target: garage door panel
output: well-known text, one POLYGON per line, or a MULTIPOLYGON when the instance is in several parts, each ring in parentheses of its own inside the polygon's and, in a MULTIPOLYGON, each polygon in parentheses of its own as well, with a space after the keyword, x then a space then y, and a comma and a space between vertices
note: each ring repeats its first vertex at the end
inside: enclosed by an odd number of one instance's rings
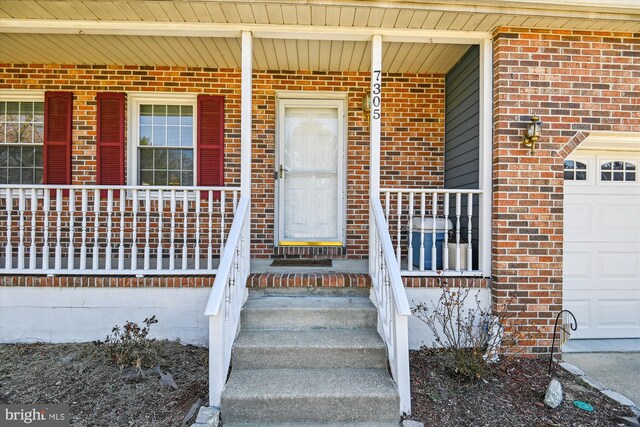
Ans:
POLYGON ((600 175, 599 166, 605 159, 633 159, 636 165, 640 160, 640 153, 584 152, 576 151, 576 160, 588 164, 587 171, 589 181, 565 181, 564 212, 564 308, 571 310, 578 320, 578 329, 571 338, 640 338, 640 182, 602 182, 598 179, 600 175))
POLYGON ((617 252, 613 251, 609 252, 602 251, 597 253, 599 260, 598 264, 599 268, 597 277, 601 279, 614 278, 635 278, 640 276, 640 268, 638 264, 640 261, 640 253, 636 252, 617 252))
POLYGON ((578 322, 578 329, 572 334, 572 338, 631 338, 640 336, 640 301, 636 292, 632 290, 615 292, 612 297, 606 297, 600 289, 592 290, 569 291, 565 292, 565 307, 573 312, 578 322))
POLYGON ((565 279, 587 279, 591 277, 591 253, 587 252, 576 252, 570 251, 565 248, 564 261, 564 275, 565 279))

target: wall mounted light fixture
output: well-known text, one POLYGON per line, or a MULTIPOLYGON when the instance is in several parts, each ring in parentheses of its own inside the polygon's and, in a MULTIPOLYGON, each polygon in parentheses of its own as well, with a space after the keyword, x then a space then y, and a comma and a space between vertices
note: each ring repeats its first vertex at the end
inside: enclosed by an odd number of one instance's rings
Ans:
POLYGON ((531 154, 533 155, 536 143, 540 135, 541 131, 542 123, 538 117, 534 115, 531 118, 531 122, 527 126, 525 134, 523 138, 523 143, 526 147, 530 148, 531 154))
POLYGON ((362 98, 362 108, 363 116, 369 115, 371 103, 371 98, 370 93, 367 92, 362 98))

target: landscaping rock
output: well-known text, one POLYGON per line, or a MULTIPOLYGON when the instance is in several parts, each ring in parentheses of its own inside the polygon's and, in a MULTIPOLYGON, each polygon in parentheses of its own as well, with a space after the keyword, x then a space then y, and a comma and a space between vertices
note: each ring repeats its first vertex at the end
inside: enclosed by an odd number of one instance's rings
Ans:
POLYGON ((634 402, 625 396, 619 393, 612 390, 602 390, 602 393, 606 395, 617 402, 623 405, 631 407, 635 406, 634 402))
POLYGON ((402 427, 424 427, 424 424, 421 422, 410 420, 404 420, 402 423, 402 427))
POLYGON ((549 407, 554 409, 558 407, 562 401, 563 397, 563 392, 562 387, 560 383, 557 379, 552 379, 549 385, 545 394, 544 403, 549 407))
POLYGON ((567 371, 577 376, 584 376, 585 374, 582 370, 571 364, 566 362, 559 363, 559 367, 560 366, 567 371))

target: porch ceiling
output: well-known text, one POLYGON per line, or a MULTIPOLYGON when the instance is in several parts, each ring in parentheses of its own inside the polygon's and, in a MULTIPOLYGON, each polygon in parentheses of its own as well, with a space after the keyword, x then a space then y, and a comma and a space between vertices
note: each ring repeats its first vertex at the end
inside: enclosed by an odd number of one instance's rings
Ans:
MULTIPOLYGON (((640 32, 640 4, 633 0, 620 0, 612 7, 599 0, 530 1, 512 0, 493 2, 470 0, 394 2, 349 1, 308 1, 303 3, 286 0, 223 1, 71 0, 3 0, 0 4, 0 62, 27 63, 124 64, 191 66, 239 68, 241 55, 239 32, 244 29, 254 32, 254 69, 304 69, 368 71, 370 66, 370 44, 357 34, 371 33, 373 29, 396 31, 471 31, 487 33, 500 26, 640 32), (260 37, 259 29, 274 26, 296 31, 298 36, 260 37), (351 31, 344 39, 317 36, 319 30, 328 34, 337 29, 351 31), (316 37, 305 37, 305 29, 316 31, 316 37), (214 36, 218 28, 225 28, 226 34, 214 36), (82 31, 86 26, 100 31, 82 31), (229 33, 230 28, 236 29, 238 34, 229 33)), ((444 40, 428 44, 415 39, 403 42, 384 43, 383 59, 384 69, 390 72, 442 73, 448 71, 468 48, 464 45, 456 45, 444 40)))

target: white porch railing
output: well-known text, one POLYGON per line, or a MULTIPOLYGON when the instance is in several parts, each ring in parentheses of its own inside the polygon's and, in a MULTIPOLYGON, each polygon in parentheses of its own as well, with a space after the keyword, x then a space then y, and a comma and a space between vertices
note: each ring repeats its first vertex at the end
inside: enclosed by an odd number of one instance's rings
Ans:
POLYGON ((389 224, 389 231, 395 251, 396 259, 401 268, 401 275, 444 276, 482 276, 482 270, 473 267, 480 264, 474 255, 474 247, 482 247, 478 243, 479 236, 478 229, 477 206, 482 204, 483 191, 475 189, 388 189, 381 189, 381 196, 385 217, 389 224))
POLYGON ((236 187, 109 186, 30 185, 6 185, 0 188, 0 265, 0 274, 50 274, 133 275, 206 274, 214 273, 235 213, 241 191, 236 187))
POLYGON ((210 406, 220 407, 221 396, 230 366, 232 349, 236 336, 239 331, 241 310, 245 300, 246 283, 250 269, 250 245, 248 229, 250 225, 248 212, 249 204, 249 198, 245 196, 240 199, 226 245, 222 253, 218 270, 206 307, 204 314, 209 317, 209 392, 210 406))
POLYGON ((409 414, 411 410, 411 401, 409 375, 408 337, 408 317, 412 315, 410 309, 397 262, 395 256, 381 204, 378 199, 371 198, 370 217, 371 237, 369 253, 369 271, 375 296, 375 301, 378 313, 378 331, 385 342, 392 374, 400 395, 400 411, 409 414))

